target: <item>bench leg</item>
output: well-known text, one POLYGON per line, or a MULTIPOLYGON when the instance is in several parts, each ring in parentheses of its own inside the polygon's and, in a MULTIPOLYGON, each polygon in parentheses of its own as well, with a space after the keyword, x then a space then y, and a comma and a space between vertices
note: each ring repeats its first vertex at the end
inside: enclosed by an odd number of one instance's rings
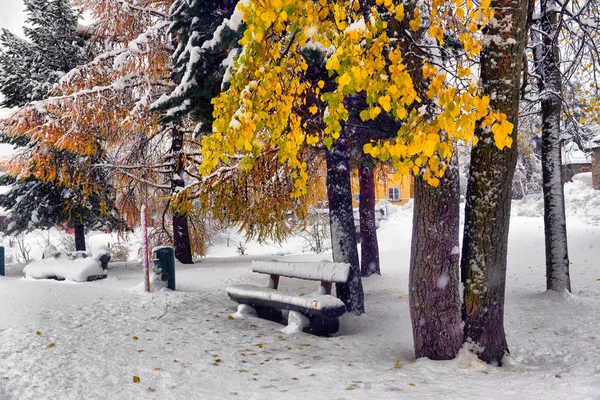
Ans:
POLYGON ((302 330, 307 333, 313 334, 319 336, 324 336, 338 332, 339 328, 339 322, 338 318, 325 318, 318 316, 309 316, 310 321, 310 325, 302 330))
POLYGON ((282 312, 279 310, 274 308, 268 307, 253 306, 256 310, 256 313, 257 317, 269 320, 276 322, 281 322, 283 318, 282 312))

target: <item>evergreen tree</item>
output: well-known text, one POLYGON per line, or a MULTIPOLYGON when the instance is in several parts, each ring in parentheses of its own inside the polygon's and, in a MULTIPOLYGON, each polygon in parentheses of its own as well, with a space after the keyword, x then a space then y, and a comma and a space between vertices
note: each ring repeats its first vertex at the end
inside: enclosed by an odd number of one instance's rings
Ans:
POLYGON ((6 29, 2 29, 0 36, 0 91, 5 98, 1 106, 8 107, 20 107, 31 101, 39 100, 48 97, 48 92, 61 77, 75 66, 84 63, 87 58, 87 51, 84 36, 77 31, 78 12, 73 8, 69 0, 31 0, 25 2, 25 11, 28 16, 23 30, 27 40, 21 39, 6 29))
POLYGON ((178 39, 172 58, 173 62, 173 79, 177 86, 172 92, 162 97, 151 108, 163 113, 163 122, 175 121, 189 115, 198 125, 195 131, 210 131, 213 117, 211 100, 220 92, 226 68, 223 64, 240 37, 238 22, 233 16, 237 0, 175 0, 170 10, 171 25, 170 30, 178 39))
MULTIPOLYGON (((180 119, 188 116, 197 123, 198 131, 204 126, 210 129, 212 122, 212 111, 211 100, 220 91, 225 69, 221 66, 227 55, 229 45, 235 43, 236 34, 227 24, 227 17, 231 18, 236 2, 229 0, 214 1, 184 0, 176 0, 170 10, 171 23, 170 30, 177 38, 174 52, 172 58, 173 62, 171 78, 177 85, 174 91, 158 100, 153 106, 153 110, 161 112, 162 122, 171 134, 171 147, 167 158, 170 168, 171 195, 175 196, 185 185, 184 130, 177 124, 180 119)), ((187 215, 181 208, 181 201, 170 202, 173 225, 173 240, 176 258, 183 263, 192 263, 192 256, 187 215)))
MULTIPOLYGON (((52 184, 44 184, 39 179, 29 178, 18 181, 9 175, 5 175, 0 178, 0 185, 13 185, 10 191, 0 196, 0 207, 9 210, 5 225, 4 232, 11 235, 27 232, 37 229, 48 229, 56 225, 61 226, 67 223, 77 229, 83 229, 84 221, 86 226, 93 229, 113 229, 122 230, 126 227, 117 210, 114 201, 114 190, 108 187, 109 193, 95 193, 90 196, 84 196, 81 190, 66 188, 62 188, 52 184)), ((81 236, 77 235, 76 240, 83 240, 81 236)), ((77 250, 81 249, 82 245, 80 243, 77 250)), ((100 180, 106 177, 96 177, 100 180)))
MULTIPOLYGON (((30 102, 47 98, 51 89, 61 77, 73 68, 85 62, 88 54, 85 37, 77 29, 78 12, 73 8, 69 0, 31 0, 25 2, 28 26, 23 27, 27 42, 4 29, 0 35, 0 90, 5 98, 1 106, 10 107, 20 107, 30 102)), ((75 227, 76 250, 85 250, 84 225, 99 228, 122 229, 125 225, 118 215, 114 202, 114 190, 107 184, 108 176, 99 167, 85 174, 90 180, 103 183, 104 191, 87 195, 81 187, 65 188, 52 184, 51 180, 43 181, 33 177, 15 179, 9 176, 2 177, 3 184, 11 184, 11 191, 0 196, 0 204, 8 210, 9 216, 6 230, 9 234, 66 224, 75 227)), ((32 148, 40 145, 37 141, 3 132, 1 141, 32 148)), ((50 151, 51 156, 63 163, 76 168, 78 158, 67 151, 50 151)))

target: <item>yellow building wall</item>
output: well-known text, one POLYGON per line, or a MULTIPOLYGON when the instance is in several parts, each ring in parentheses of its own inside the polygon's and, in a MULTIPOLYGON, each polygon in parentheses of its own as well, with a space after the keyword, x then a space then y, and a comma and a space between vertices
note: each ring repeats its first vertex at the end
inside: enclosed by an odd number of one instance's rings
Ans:
MULTIPOLYGON (((376 203, 381 200, 389 200, 392 204, 399 205, 407 204, 408 200, 414 197, 414 189, 412 176, 408 175, 397 177, 395 172, 390 166, 381 166, 376 169, 375 176, 376 203), (392 189, 394 197, 390 198, 390 189, 392 189)), ((359 192, 359 182, 357 173, 353 173, 352 178, 353 207, 358 207, 357 195, 359 192)))

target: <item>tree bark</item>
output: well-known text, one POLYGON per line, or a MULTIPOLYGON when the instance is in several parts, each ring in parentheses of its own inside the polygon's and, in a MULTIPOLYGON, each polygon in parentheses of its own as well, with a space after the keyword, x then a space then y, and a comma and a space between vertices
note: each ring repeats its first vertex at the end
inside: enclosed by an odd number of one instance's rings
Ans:
POLYGON ((434 360, 444 360, 453 359, 462 345, 463 339, 459 283, 459 179, 457 159, 455 155, 453 165, 449 166, 437 189, 418 177, 414 180, 415 189, 409 287, 410 314, 412 323, 415 352, 416 357, 427 357, 434 360))
POLYGON ((543 39, 537 42, 534 53, 534 59, 539 78, 538 83, 541 99, 542 123, 542 167, 543 183, 546 268, 547 289, 560 291, 565 290, 571 291, 569 272, 569 262, 565 210, 563 180, 561 166, 561 153, 560 130, 562 87, 561 76, 559 68, 560 56, 558 45, 558 15, 560 7, 555 0, 541 0, 541 26, 543 33, 543 39))
POLYGON ((188 223, 188 218, 186 215, 182 215, 174 211, 172 216, 173 220, 173 228, 174 250, 176 259, 183 264, 192 264, 193 262, 190 241, 188 223))
POLYGON ((333 141, 331 148, 326 154, 327 178, 326 186, 328 198, 332 248, 334 262, 342 262, 350 264, 350 271, 347 283, 336 283, 336 294, 345 304, 349 312, 359 315, 364 313, 364 296, 361 278, 353 215, 350 176, 348 137, 344 127, 339 138, 333 141))
POLYGON ((85 234, 84 228, 84 224, 76 224, 74 225, 74 229, 75 247, 76 251, 86 251, 85 234))
MULTIPOLYGON (((193 264, 187 215, 177 209, 172 207, 173 240, 175 256, 180 263, 187 264, 193 264)), ((172 140, 171 149, 174 165, 174 173, 171 178, 171 183, 172 195, 176 195, 185 185, 184 178, 183 139, 183 132, 177 128, 176 123, 171 123, 172 140)))
POLYGON ((473 350, 486 362, 499 365, 508 349, 504 328, 504 304, 512 180, 517 160, 517 131, 520 80, 525 33, 527 6, 527 0, 492 0, 496 24, 491 24, 486 28, 481 58, 481 79, 484 94, 490 97, 490 108, 505 113, 508 121, 514 124, 512 147, 501 150, 496 147, 493 134, 490 129, 484 129, 479 121, 475 132, 480 142, 472 149, 470 174, 468 182, 465 215, 465 223, 461 265, 461 278, 465 288, 463 305, 464 339, 474 344, 473 350))
POLYGON ((376 228, 377 230, 375 211, 375 180, 374 178, 375 164, 374 160, 368 155, 361 151, 358 170, 359 174, 360 198, 359 206, 360 224, 361 246, 361 275, 365 277, 375 274, 381 275, 378 242, 376 228))

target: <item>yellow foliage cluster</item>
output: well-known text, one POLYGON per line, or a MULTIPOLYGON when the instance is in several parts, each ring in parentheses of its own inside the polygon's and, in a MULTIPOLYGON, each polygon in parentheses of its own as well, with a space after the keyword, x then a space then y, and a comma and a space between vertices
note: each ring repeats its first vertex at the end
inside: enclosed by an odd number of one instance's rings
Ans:
MULTIPOLYGON (((213 100, 215 120, 212 134, 203 140, 201 173, 209 174, 236 155, 243 155, 248 170, 265 145, 276 150, 280 161, 292 171, 296 197, 305 194, 308 177, 305 164, 299 157, 304 144, 330 146, 339 136, 343 122, 350 118, 344 99, 362 93, 366 99, 366 107, 359 113, 363 121, 374 120, 386 112, 402 123, 396 138, 388 142, 366 145, 364 151, 383 160, 391 159, 398 170, 405 173, 421 174, 431 184, 437 186, 452 152, 452 141, 472 139, 476 121, 484 119, 484 126, 493 130, 498 147, 510 146, 513 127, 503 115, 489 111, 489 98, 478 96, 476 83, 471 83, 466 90, 459 92, 453 83, 440 68, 426 62, 422 66, 423 79, 428 82, 427 99, 420 98, 413 81, 403 62, 403 55, 397 41, 391 38, 388 23, 392 18, 399 21, 407 19, 413 32, 424 28, 441 46, 444 32, 450 25, 459 31, 466 58, 476 56, 481 48, 481 30, 492 16, 488 0, 475 4, 470 0, 433 1, 427 9, 416 9, 408 15, 402 2, 391 0, 379 0, 370 8, 355 0, 313 1, 276 0, 272 1, 249 0, 239 5, 247 28, 241 41, 243 48, 233 67, 229 89, 213 100), (306 55, 307 50, 317 50, 326 61, 325 67, 334 84, 328 84, 311 72, 306 55), (434 113, 419 106, 424 100, 433 105, 434 113)), ((457 76, 467 77, 472 73, 467 65, 456 64, 457 76)))

